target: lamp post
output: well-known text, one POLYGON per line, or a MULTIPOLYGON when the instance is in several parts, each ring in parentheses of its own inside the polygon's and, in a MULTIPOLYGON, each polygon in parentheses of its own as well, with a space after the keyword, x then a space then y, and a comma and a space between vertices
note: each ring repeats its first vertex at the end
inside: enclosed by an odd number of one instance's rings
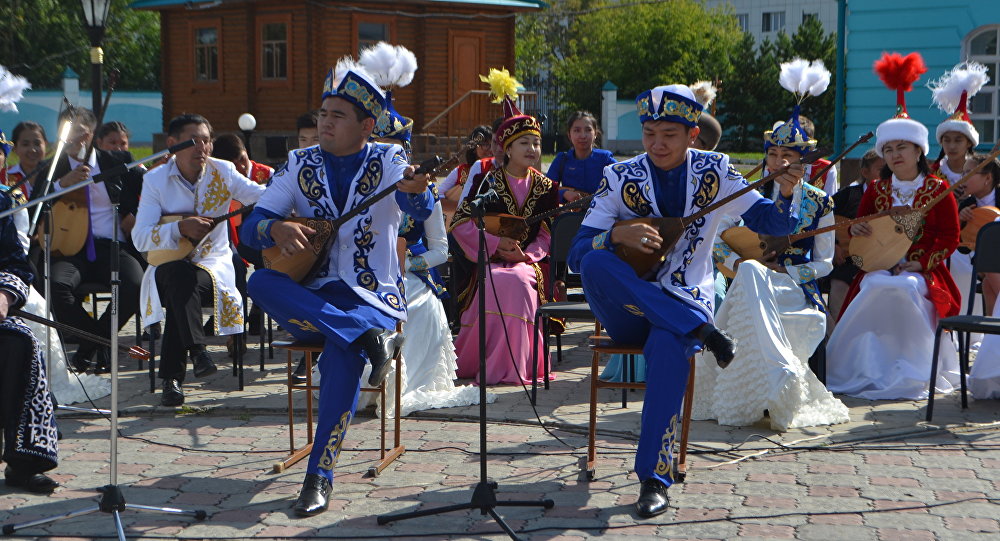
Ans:
POLYGON ((238 119, 238 125, 244 136, 247 154, 252 160, 251 143, 251 135, 256 126, 256 119, 251 113, 243 113, 238 119))
POLYGON ((90 55, 92 70, 92 108, 96 117, 101 118, 102 96, 102 81, 103 51, 100 46, 103 39, 111 0, 81 0, 83 11, 91 46, 90 55))

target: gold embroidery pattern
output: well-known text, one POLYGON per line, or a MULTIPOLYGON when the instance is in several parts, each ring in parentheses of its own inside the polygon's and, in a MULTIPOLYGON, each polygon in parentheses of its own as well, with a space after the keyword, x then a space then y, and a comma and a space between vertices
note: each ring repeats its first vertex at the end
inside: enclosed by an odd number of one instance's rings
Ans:
POLYGON ((296 326, 304 332, 312 332, 319 333, 320 331, 310 322, 306 320, 291 319, 287 322, 296 326))
MULTIPOLYGON (((642 191, 644 191, 639 182, 635 180, 629 179, 622 184, 622 193, 623 201, 630 211, 639 216, 648 216, 652 211, 651 202, 642 191)), ((644 187, 648 188, 648 185, 644 187)))
POLYGON ((259 240, 266 240, 270 238, 267 233, 268 229, 276 220, 272 219, 265 219, 258 222, 257 227, 257 232, 259 240))
POLYGON ((704 208, 715 198, 718 192, 720 183, 718 174, 714 171, 709 170, 703 175, 701 184, 694 196, 693 203, 700 208, 704 208))
POLYGON ((627 304, 622 306, 624 309, 633 315, 640 317, 644 317, 644 312, 641 311, 636 305, 627 304))
POLYGON ((211 174, 211 179, 203 195, 201 207, 202 211, 206 213, 223 205, 227 204, 231 197, 231 195, 226 185, 218 171, 213 166, 211 174))
POLYGON ((608 249, 609 245, 610 231, 606 231, 595 236, 592 240, 592 248, 596 250, 601 249, 608 249))
POLYGON ((936 252, 932 252, 929 257, 927 267, 924 271, 931 271, 948 257, 948 250, 944 249, 936 252))
POLYGON ((243 326, 243 318, 240 299, 234 296, 225 295, 221 297, 223 305, 221 311, 221 316, 219 326, 224 328, 229 327, 243 326))
POLYGON ((152 315, 153 311, 151 304, 151 300, 148 296, 147 299, 147 305, 146 309, 145 314, 147 317, 152 315))
POLYGON ((348 77, 341 84, 341 88, 337 88, 337 94, 345 95, 350 97, 357 101, 360 106, 374 118, 377 119, 381 117, 384 109, 382 104, 374 97, 371 91, 352 77, 348 77))
POLYGON ((355 192, 360 196, 365 197, 375 192, 381 181, 382 177, 382 161, 379 159, 371 159, 366 166, 365 172, 359 180, 355 192))
POLYGON ((665 99, 661 101, 660 107, 659 111, 652 111, 650 105, 649 98, 644 98, 637 103, 638 112, 641 120, 651 120, 666 119, 670 117, 679 117, 684 119, 691 124, 697 124, 699 118, 701 113, 689 104, 670 99, 665 99))
POLYGON ((350 411, 346 411, 340 418, 340 420, 331 433, 330 437, 317 467, 328 470, 333 470, 339 457, 339 453, 344 441, 344 437, 352 419, 352 415, 350 411))
POLYGON ((658 459, 656 467, 654 471, 657 475, 665 476, 673 482, 673 470, 672 466, 673 450, 674 441, 677 434, 677 415, 675 414, 671 419, 668 427, 661 441, 661 448, 658 454, 658 459))
POLYGON ((907 261, 919 261, 926 253, 924 249, 913 249, 907 256, 907 261))
POLYGON ((874 183, 872 187, 876 190, 875 203, 875 208, 879 211, 889 209, 892 205, 891 190, 890 185, 891 181, 887 180, 879 180, 874 183))
POLYGON ((161 241, 160 230, 163 225, 157 225, 152 228, 151 239, 154 244, 158 246, 161 241))
POLYGON ((193 253, 189 256, 191 260, 198 259, 206 256, 212 251, 213 245, 211 239, 207 239, 198 250, 196 253, 193 253))

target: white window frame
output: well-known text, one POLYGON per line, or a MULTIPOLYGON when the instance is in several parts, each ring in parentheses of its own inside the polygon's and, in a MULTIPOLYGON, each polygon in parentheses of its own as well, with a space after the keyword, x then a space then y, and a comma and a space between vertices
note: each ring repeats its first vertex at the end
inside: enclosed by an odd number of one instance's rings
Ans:
POLYGON ((998 97, 1000 93, 1000 84, 997 80, 1000 75, 1000 24, 990 24, 976 28, 967 34, 962 43, 962 58, 984 64, 991 67, 991 80, 980 90, 979 95, 989 94, 991 98, 991 113, 975 113, 970 108, 969 115, 974 124, 978 121, 993 120, 993 133, 989 134, 980 133, 980 144, 994 144, 1000 134, 1000 113, 998 97), (971 48, 972 41, 981 35, 992 31, 997 38, 997 49, 992 55, 973 55, 971 48))

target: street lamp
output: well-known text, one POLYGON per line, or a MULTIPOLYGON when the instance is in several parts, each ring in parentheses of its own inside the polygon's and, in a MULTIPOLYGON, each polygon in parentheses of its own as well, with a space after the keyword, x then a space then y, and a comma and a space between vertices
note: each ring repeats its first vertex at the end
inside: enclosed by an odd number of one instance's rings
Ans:
POLYGON ((100 46, 104 36, 106 23, 111 0, 81 0, 84 15, 91 46, 90 55, 92 70, 92 108, 96 117, 101 118, 102 77, 103 52, 100 46))
POLYGON ((238 125, 240 129, 244 134, 246 150, 248 155, 252 160, 251 153, 251 145, 250 140, 252 133, 256 126, 256 119, 251 113, 243 113, 238 119, 238 125))

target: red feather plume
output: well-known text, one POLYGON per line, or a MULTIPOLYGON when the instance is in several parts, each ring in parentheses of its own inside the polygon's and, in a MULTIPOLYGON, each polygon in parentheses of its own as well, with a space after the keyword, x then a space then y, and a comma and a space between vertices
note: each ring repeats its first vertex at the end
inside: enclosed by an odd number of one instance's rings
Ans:
POLYGON ((914 82, 918 80, 922 74, 928 71, 923 59, 919 53, 913 52, 904 57, 898 53, 883 53, 882 57, 874 63, 874 71, 889 89, 907 92, 911 90, 914 82))

